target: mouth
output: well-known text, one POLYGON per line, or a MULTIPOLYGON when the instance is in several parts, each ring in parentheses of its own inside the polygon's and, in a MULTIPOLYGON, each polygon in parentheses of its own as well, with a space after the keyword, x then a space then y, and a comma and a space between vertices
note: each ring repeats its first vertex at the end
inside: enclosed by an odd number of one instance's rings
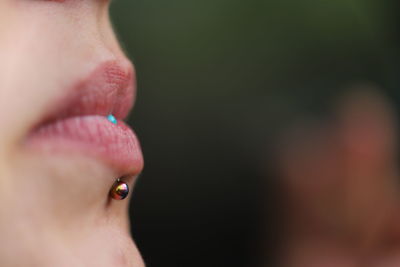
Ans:
POLYGON ((98 159, 108 165, 119 175, 123 176, 127 175, 131 176, 139 174, 143 167, 143 159, 141 149, 137 138, 132 129, 122 121, 126 118, 133 106, 135 95, 135 82, 133 67, 123 68, 116 62, 106 62, 99 66, 87 77, 78 82, 64 95, 55 101, 53 105, 49 110, 30 132, 26 140, 26 145, 31 148, 50 153, 76 153, 98 159))

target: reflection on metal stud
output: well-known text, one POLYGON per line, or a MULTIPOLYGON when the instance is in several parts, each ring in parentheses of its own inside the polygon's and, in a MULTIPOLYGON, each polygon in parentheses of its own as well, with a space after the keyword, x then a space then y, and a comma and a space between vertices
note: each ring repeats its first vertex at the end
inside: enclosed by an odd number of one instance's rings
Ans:
POLYGON ((110 195, 113 199, 117 200, 121 200, 125 199, 128 195, 129 193, 129 189, 128 184, 119 180, 117 180, 112 187, 110 191, 110 195))

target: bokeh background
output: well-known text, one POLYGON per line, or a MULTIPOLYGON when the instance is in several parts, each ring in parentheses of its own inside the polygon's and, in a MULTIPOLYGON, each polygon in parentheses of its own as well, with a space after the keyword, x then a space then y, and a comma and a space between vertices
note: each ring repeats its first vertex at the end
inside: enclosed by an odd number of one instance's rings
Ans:
POLYGON ((398 0, 323 0, 317 1, 223 0, 186 1, 182 0, 117 0, 112 3, 111 15, 117 32, 127 53, 135 63, 138 79, 138 99, 130 121, 142 142, 146 166, 135 190, 131 209, 133 234, 148 267, 209 266, 258 266, 273 258, 279 233, 280 204, 276 196, 273 177, 266 175, 268 148, 283 126, 299 114, 307 112, 317 114, 323 112, 331 98, 350 83, 364 81, 376 83, 395 103, 399 98, 399 76, 400 58, 398 46, 400 41, 399 16, 400 5, 398 0))

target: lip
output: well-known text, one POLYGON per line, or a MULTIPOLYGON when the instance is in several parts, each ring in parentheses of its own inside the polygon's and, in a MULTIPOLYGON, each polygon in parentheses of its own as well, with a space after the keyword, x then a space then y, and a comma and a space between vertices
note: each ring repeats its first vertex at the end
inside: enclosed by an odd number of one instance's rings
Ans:
POLYGON ((135 95, 135 82, 133 68, 130 66, 125 68, 117 62, 112 61, 101 64, 85 78, 75 83, 64 95, 55 101, 53 105, 49 110, 35 126, 29 134, 25 142, 28 147, 51 153, 76 153, 95 158, 100 160, 116 171, 120 176, 131 175, 137 175, 143 169, 143 158, 139 142, 133 130, 123 122, 129 113, 133 106, 135 95), (117 124, 113 124, 105 117, 110 114, 114 115, 117 120, 117 124))

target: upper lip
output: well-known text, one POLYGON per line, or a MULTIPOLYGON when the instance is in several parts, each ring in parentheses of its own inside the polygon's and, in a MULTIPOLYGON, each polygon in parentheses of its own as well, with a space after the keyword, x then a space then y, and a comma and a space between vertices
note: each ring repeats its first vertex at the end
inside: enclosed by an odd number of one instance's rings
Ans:
POLYGON ((116 61, 108 61, 100 65, 86 77, 80 80, 72 86, 70 90, 57 101, 54 102, 55 105, 39 124, 39 126, 61 119, 78 116, 93 115, 98 115, 105 116, 112 114, 118 120, 122 120, 126 118, 130 111, 134 103, 135 93, 134 72, 132 66, 124 67, 116 61))

